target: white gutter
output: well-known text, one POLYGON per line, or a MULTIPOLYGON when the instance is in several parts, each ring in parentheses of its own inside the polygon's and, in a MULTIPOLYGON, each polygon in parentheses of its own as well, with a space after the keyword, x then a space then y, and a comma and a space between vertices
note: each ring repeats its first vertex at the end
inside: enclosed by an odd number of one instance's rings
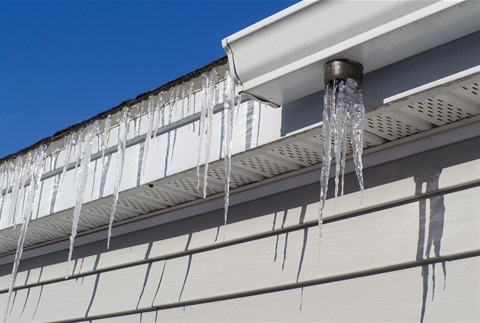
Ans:
POLYGON ((372 71, 435 47, 480 30, 480 0, 448 1, 436 1, 303 1, 224 39, 222 44, 228 55, 230 68, 241 87, 240 92, 273 103, 278 106, 322 90, 323 86, 323 67, 326 62, 339 58, 353 59, 363 64, 365 74, 372 71))

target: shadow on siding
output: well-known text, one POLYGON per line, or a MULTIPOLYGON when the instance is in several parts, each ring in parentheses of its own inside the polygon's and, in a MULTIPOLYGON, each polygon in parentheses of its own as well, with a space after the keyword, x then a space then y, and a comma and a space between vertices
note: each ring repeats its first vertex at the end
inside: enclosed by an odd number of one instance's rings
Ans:
MULTIPOLYGON (((445 218, 445 207, 443 195, 436 195, 429 198, 419 200, 419 230, 416 260, 419 261, 425 258, 429 259, 433 245, 435 258, 440 256, 441 242, 443 234, 445 218), (427 213, 429 214, 428 221, 428 237, 427 234, 427 213), (429 202, 429 207, 427 212, 427 199, 429 202), (426 246, 425 239, 427 237, 426 246)), ((427 168, 420 170, 419 174, 414 177, 416 186, 415 195, 419 196, 438 191, 439 185, 439 180, 442 170, 441 168, 427 168)), ((423 289, 422 300, 421 315, 420 322, 424 322, 428 293, 429 265, 423 265, 421 273, 423 289)), ((432 264, 432 302, 434 299, 436 282, 435 273, 435 264, 432 264)), ((446 264, 442 261, 442 265, 444 280, 444 290, 446 281, 446 264)))

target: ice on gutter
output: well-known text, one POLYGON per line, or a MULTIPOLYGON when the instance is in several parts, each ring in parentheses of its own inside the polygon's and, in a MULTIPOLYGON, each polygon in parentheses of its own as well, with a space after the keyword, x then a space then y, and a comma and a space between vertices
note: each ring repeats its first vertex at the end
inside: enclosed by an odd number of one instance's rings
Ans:
MULTIPOLYGON (((178 85, 166 92, 151 96, 132 106, 126 106, 115 115, 109 114, 102 120, 96 119, 82 127, 73 131, 65 136, 64 140, 60 140, 64 145, 63 149, 41 145, 36 150, 21 154, 0 164, 0 213, 2 226, 21 224, 21 232, 19 238, 13 267, 11 284, 8 295, 7 307, 3 313, 7 313, 30 221, 37 216, 36 211, 40 194, 39 189, 43 173, 47 171, 47 150, 55 151, 49 156, 51 170, 55 169, 60 150, 63 150, 64 166, 56 174, 51 195, 52 211, 55 201, 69 183, 64 180, 69 168, 75 174, 76 190, 75 206, 73 212, 66 278, 71 274, 69 265, 72 258, 73 249, 86 193, 95 189, 95 181, 89 180, 93 158, 100 160, 103 183, 109 167, 111 154, 106 157, 107 150, 116 151, 116 166, 107 242, 107 249, 110 245, 110 238, 124 170, 126 146, 128 138, 140 138, 140 127, 142 123, 148 126, 142 144, 144 153, 139 157, 143 176, 146 162, 153 138, 161 131, 161 127, 189 116, 195 116, 195 99, 201 98, 199 156, 204 155, 204 167, 197 166, 198 174, 203 169, 203 196, 207 195, 207 177, 210 155, 210 146, 213 133, 213 119, 214 107, 220 103, 220 92, 225 98, 227 114, 225 125, 226 136, 223 143, 226 168, 230 170, 233 111, 236 94, 229 74, 225 74, 223 82, 218 82, 216 67, 203 74, 202 88, 195 90, 194 79, 182 85, 181 93, 178 85), (114 129, 117 135, 116 146, 112 146, 109 140, 114 129), (135 124, 132 135, 131 118, 135 124), (8 212, 2 212, 3 207, 8 207, 8 212), (115 117, 119 118, 112 126, 112 121, 115 117), (227 89, 220 88, 226 84, 227 89)), ((229 193, 229 179, 225 176, 225 225, 227 220, 229 193)), ((171 140, 175 141, 176 134, 170 140, 170 132, 167 149, 170 149, 171 140)), ((102 182, 99 188, 100 196, 104 195, 102 182)), ((50 145, 59 145, 58 140, 50 145)))

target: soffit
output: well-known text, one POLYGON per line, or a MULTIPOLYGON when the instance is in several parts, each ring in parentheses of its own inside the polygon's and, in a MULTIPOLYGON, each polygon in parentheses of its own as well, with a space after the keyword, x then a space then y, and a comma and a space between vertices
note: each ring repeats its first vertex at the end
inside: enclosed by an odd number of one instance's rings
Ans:
MULTIPOLYGON (((467 79, 430 89, 408 96, 408 100, 401 98, 376 109, 369 110, 366 118, 364 142, 366 154, 374 150, 379 150, 405 138, 427 134, 434 130, 437 132, 468 120, 478 123, 480 112, 480 77, 477 73, 467 79), (442 91, 439 95, 439 87, 442 91)), ((305 168, 318 166, 321 162, 321 126, 317 126, 302 132, 293 134, 275 142, 236 154, 232 159, 231 189, 233 194, 236 189, 267 180, 283 174, 305 168)), ((202 199, 202 187, 197 189, 195 170, 191 169, 120 194, 114 224, 119 225, 140 218, 151 216, 160 216, 174 207, 188 206, 202 199)), ((25 242, 26 248, 54 241, 65 241, 70 234, 73 208, 32 221, 25 242)), ((106 229, 108 225, 111 203, 110 197, 84 204, 78 226, 79 234, 106 229)), ((223 196, 224 162, 220 160, 211 164, 208 173, 207 197, 223 196)), ((12 254, 16 250, 20 229, 6 228, 0 232, 0 254, 7 255, 12 254)))

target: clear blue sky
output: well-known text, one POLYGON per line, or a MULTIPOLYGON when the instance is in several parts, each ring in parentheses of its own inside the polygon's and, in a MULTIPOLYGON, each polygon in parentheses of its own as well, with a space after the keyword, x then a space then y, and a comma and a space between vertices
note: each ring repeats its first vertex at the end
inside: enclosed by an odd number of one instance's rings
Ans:
POLYGON ((268 0, 258 1, 44 1, 0 1, 0 158, 20 150, 59 130, 89 118, 143 92, 148 91, 226 55, 220 44, 223 38, 240 30, 299 1, 268 0))

